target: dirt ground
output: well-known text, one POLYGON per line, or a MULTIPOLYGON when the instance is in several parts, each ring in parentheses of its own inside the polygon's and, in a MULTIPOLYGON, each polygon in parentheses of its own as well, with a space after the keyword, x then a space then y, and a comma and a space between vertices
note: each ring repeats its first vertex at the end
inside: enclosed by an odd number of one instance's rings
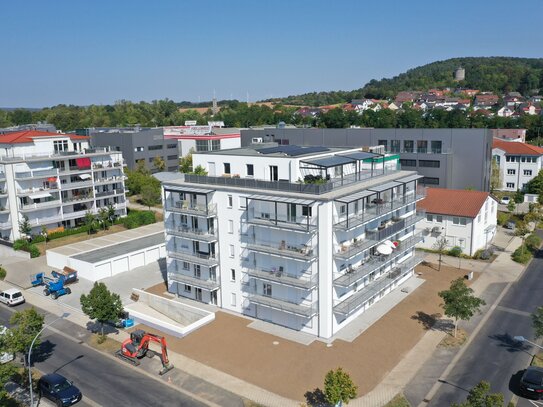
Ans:
MULTIPOLYGON (((329 347, 317 340, 308 346, 292 342, 247 327, 251 320, 222 312, 217 312, 215 321, 201 328, 182 339, 168 337, 169 348, 174 351, 275 393, 296 400, 304 400, 304 394, 317 388, 322 388, 324 376, 328 370, 341 366, 349 373, 359 388, 358 395, 362 395, 373 389, 384 377, 419 340, 440 314, 440 299, 436 293, 448 288, 452 280, 465 275, 467 271, 445 266, 438 273, 436 265, 421 265, 415 270, 427 281, 351 343, 337 340, 329 347), (280 344, 274 345, 274 340, 280 344)), ((155 286, 156 294, 162 287, 155 286)))

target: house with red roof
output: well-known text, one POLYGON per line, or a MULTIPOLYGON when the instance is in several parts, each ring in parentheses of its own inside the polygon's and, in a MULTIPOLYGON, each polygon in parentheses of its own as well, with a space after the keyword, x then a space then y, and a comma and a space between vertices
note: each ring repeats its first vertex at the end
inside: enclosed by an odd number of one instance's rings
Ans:
POLYGON ((523 190, 525 186, 531 179, 535 177, 542 168, 543 158, 543 148, 520 142, 514 142, 497 139, 494 139, 492 153, 494 159, 498 163, 500 170, 502 185, 497 189, 507 191, 512 191, 523 190))
POLYGON ((455 247, 461 247, 462 253, 472 256, 479 250, 484 250, 489 246, 495 236, 497 224, 497 201, 487 192, 468 190, 457 190, 441 188, 428 188, 426 197, 417 203, 417 211, 425 211, 426 218, 417 224, 417 230, 422 234, 423 240, 416 246, 429 249, 435 249, 436 242, 442 238, 446 239, 448 249, 455 247))
POLYGON ((72 134, 65 134, 36 130, 27 130, 0 134, 0 237, 5 240, 13 241, 24 237, 19 230, 19 224, 26 218, 31 227, 30 235, 37 235, 43 233, 42 227, 50 231, 58 231, 63 229, 82 225, 86 214, 90 212, 96 215, 102 208, 111 209, 116 216, 126 216, 126 205, 122 153, 105 148, 90 149, 89 137, 72 134))

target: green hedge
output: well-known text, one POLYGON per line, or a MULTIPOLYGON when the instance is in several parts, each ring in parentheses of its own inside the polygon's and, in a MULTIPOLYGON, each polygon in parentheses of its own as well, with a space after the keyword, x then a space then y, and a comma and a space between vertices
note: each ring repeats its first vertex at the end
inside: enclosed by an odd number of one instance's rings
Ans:
POLYGON ((25 251, 31 254, 31 258, 39 257, 40 256, 40 252, 38 248, 38 247, 24 239, 19 239, 14 242, 13 249, 17 250, 25 251))
POLYGON ((462 254, 462 248, 458 246, 455 246, 448 251, 448 255, 455 257, 460 257, 462 254))
POLYGON ((0 280, 4 280, 7 274, 7 273, 6 269, 1 266, 0 267, 0 280))
POLYGON ((139 226, 151 224, 156 222, 155 213, 152 211, 139 211, 131 210, 126 217, 122 218, 121 222, 127 229, 131 229, 139 227, 139 226))
POLYGON ((510 214, 508 213, 502 212, 498 212, 497 217, 497 221, 498 225, 502 226, 506 224, 509 220, 510 218, 510 214))
POLYGON ((525 264, 529 262, 532 257, 532 253, 525 245, 521 245, 520 247, 515 250, 511 256, 513 261, 517 262, 518 263, 525 264))
POLYGON ((528 249, 533 253, 537 250, 538 250, 541 244, 542 240, 540 237, 534 234, 530 234, 525 240, 525 244, 528 249))

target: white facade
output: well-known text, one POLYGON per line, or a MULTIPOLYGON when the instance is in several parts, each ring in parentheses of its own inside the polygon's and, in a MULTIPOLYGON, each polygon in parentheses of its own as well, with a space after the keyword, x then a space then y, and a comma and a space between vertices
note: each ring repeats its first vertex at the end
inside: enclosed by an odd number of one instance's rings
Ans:
MULTIPOLYGON (((543 161, 543 154, 532 152, 508 153, 502 148, 494 147, 492 151, 493 156, 499 165, 501 176, 502 184, 499 190, 515 192, 520 189, 523 190, 528 182, 532 179, 537 176, 542 167, 543 161)), ((514 144, 523 144, 514 141, 514 144)))
POLYGON ((493 240, 496 232, 497 218, 497 203, 492 197, 488 197, 475 218, 454 215, 438 214, 427 212, 425 217, 417 226, 417 230, 422 234, 423 240, 416 246, 429 249, 435 249, 434 245, 439 238, 445 238, 448 242, 448 249, 456 246, 461 247, 463 253, 472 256, 480 249, 486 249, 493 240))
POLYGON ((319 153, 309 148, 300 154, 286 152, 296 146, 285 146, 285 152, 259 153, 249 148, 193 155, 193 166, 203 165, 209 176, 190 176, 163 183, 167 256, 168 288, 172 293, 328 339, 390 291, 414 274, 413 269, 421 260, 415 255, 414 247, 421 237, 415 234, 415 225, 420 215, 416 213, 416 201, 423 198, 417 191, 418 174, 398 170, 398 156, 382 156, 362 152, 358 149, 325 149, 319 153), (395 248, 387 255, 377 253, 377 248, 388 240, 396 242, 395 248), (304 183, 308 176, 323 175, 319 184, 304 183))
POLYGON ((106 149, 89 149, 86 138, 77 136, 72 139, 69 135, 55 134, 46 135, 41 134, 29 140, 7 142, 14 137, 8 134, 0 137, 0 232, 3 239, 12 241, 20 238, 19 224, 26 215, 32 228, 31 234, 41 234, 43 225, 49 230, 61 227, 72 227, 80 224, 87 211, 97 213, 100 208, 114 206, 116 216, 126 216, 126 208, 124 184, 123 161, 121 152, 113 152, 106 149))

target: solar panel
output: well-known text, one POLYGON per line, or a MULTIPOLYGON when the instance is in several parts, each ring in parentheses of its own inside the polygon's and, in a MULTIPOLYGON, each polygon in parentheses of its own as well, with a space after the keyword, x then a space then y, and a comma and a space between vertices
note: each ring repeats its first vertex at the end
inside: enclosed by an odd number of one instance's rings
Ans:
POLYGON ((330 151, 327 147, 318 146, 314 146, 312 147, 299 147, 299 150, 292 151, 289 155, 292 156, 297 156, 305 154, 330 151))

